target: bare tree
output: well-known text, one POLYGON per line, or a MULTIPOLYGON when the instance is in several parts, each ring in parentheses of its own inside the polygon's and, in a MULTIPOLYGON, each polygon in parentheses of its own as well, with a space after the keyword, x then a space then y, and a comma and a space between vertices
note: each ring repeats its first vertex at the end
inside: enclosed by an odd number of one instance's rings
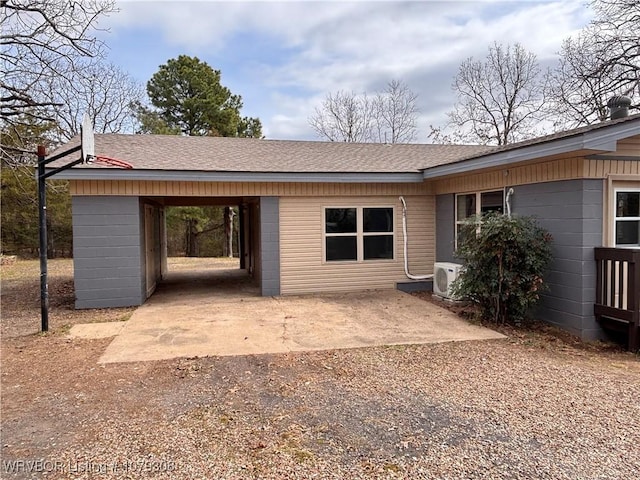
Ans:
POLYGON ((418 113, 417 102, 418 95, 409 89, 406 84, 398 80, 392 80, 387 85, 384 91, 378 93, 375 99, 375 131, 377 135, 376 141, 384 143, 410 143, 416 139, 416 122, 418 113))
POLYGON ((316 131, 317 135, 330 141, 351 142, 364 142, 371 141, 373 134, 373 126, 374 104, 365 94, 359 96, 354 92, 339 91, 334 94, 329 93, 320 107, 315 108, 315 112, 309 119, 310 126, 316 131))
POLYGON ((441 128, 431 127, 430 137, 435 141, 454 142, 467 142, 503 145, 535 136, 541 132, 534 127, 541 117, 545 99, 544 77, 538 64, 536 55, 527 51, 519 44, 507 47, 494 43, 484 61, 475 60, 471 57, 462 63, 452 85, 459 98, 452 111, 448 113, 449 121, 446 128, 455 129, 455 134, 445 135, 441 128))
POLYGON ((58 106, 57 101, 48 97, 42 82, 58 77, 65 77, 70 80, 75 72, 78 61, 88 57, 94 57, 100 54, 103 44, 93 35, 99 17, 114 11, 114 0, 1 0, 0 5, 1 12, 0 23, 0 64, 2 68, 0 82, 1 118, 4 123, 12 123, 26 115, 38 120, 49 121, 54 120, 53 107, 58 106))
POLYGON ((351 92, 338 91, 334 94, 328 94, 321 106, 315 109, 315 113, 309 119, 309 123, 319 136, 331 141, 360 142, 408 143, 416 138, 416 121, 418 110, 416 105, 417 95, 409 89, 407 85, 397 80, 391 80, 382 92, 378 92, 372 99, 365 93, 361 95, 351 92))
POLYGON ((640 24, 640 0, 595 0, 590 3, 595 11, 595 20, 574 38, 568 38, 563 42, 558 65, 551 74, 549 89, 550 104, 549 109, 553 114, 558 128, 589 124, 608 119, 607 101, 614 95, 640 96, 640 43, 638 35, 638 28, 640 24))
POLYGON ((56 109, 56 119, 62 139, 68 139, 80 132, 80 126, 84 112, 89 115, 96 131, 100 133, 134 132, 137 124, 135 105, 143 100, 145 95, 143 86, 120 68, 112 64, 103 64, 99 62, 91 62, 81 68, 71 81, 64 77, 58 77, 49 82, 50 96, 61 106, 56 109))

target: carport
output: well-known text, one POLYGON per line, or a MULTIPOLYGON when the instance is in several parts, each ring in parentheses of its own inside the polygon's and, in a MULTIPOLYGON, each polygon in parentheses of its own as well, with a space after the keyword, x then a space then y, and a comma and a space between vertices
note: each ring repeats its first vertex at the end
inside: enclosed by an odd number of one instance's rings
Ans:
POLYGON ((76 308, 97 308, 141 305, 153 294, 159 282, 168 277, 165 208, 171 206, 191 206, 214 205, 237 206, 239 211, 239 271, 252 278, 262 295, 279 295, 278 198, 259 196, 193 195, 177 186, 173 195, 127 195, 126 189, 116 195, 74 194, 72 198, 74 241, 74 275, 76 298, 76 308))
MULTIPOLYGON (((158 283, 167 278, 168 269, 167 260, 168 255, 166 210, 170 207, 200 207, 204 206, 237 207, 238 211, 238 221, 239 238, 234 238, 233 243, 236 244, 239 256, 239 268, 247 275, 259 282, 260 278, 255 274, 260 271, 257 262, 259 258, 259 224, 258 213, 259 197, 185 197, 175 196, 163 197, 143 197, 139 200, 144 205, 143 236, 141 243, 144 249, 145 281, 145 299, 151 296, 155 290, 158 283)), ((182 287, 191 283, 187 279, 182 287)))

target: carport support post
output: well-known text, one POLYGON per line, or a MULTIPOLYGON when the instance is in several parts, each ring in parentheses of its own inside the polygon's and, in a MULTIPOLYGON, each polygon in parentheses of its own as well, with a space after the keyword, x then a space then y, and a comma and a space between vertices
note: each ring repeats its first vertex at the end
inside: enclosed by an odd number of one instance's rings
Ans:
POLYGON ((39 246, 40 268, 41 310, 41 332, 48 332, 48 314, 49 302, 47 273, 47 232, 46 209, 46 195, 45 164, 46 150, 44 146, 38 146, 37 152, 38 158, 37 172, 38 188, 39 216, 39 246))

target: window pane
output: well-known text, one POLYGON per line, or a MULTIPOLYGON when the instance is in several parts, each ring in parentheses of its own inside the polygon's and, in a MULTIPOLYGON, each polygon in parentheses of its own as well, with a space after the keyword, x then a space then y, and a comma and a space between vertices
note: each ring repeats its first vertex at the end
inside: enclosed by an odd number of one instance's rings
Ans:
POLYGON ((616 221, 616 245, 638 245, 640 242, 640 221, 616 221))
POLYGON ((325 211, 326 233, 356 233, 356 208, 327 208, 325 211))
POLYGON ((337 237, 326 237, 326 260, 329 261, 352 260, 357 260, 357 238, 354 236, 341 236, 337 237))
POLYGON ((393 259, 393 235, 372 235, 364 237, 364 260, 375 259, 393 259))
POLYGON ((363 228, 364 232, 393 232, 393 208, 363 208, 363 228))
POLYGON ((616 217, 640 217, 640 192, 618 192, 616 200, 616 217))
POLYGON ((486 192, 481 194, 481 213, 484 214, 490 212, 494 212, 503 213, 503 191, 496 191, 494 192, 486 192))
POLYGON ((457 195, 457 220, 460 221, 465 219, 471 216, 476 214, 476 194, 468 194, 464 195, 457 195))

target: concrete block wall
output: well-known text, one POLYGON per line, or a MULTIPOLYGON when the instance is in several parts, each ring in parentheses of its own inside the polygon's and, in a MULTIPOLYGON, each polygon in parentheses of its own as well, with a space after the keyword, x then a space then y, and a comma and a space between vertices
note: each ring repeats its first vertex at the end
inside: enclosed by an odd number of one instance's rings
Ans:
MULTIPOLYGON (((512 201, 512 210, 514 214, 536 217, 540 225, 553 235, 553 260, 545 279, 550 291, 542 295, 542 301, 535 316, 580 336, 584 340, 602 338, 604 333, 597 323, 593 314, 593 307, 595 299, 596 265, 593 258, 594 248, 602 245, 603 205, 603 185, 601 180, 572 180, 515 186, 512 201)), ((454 256, 455 208, 455 194, 438 195, 436 202, 436 261, 461 261, 454 256)))
POLYGON ((261 265, 259 270, 260 274, 261 295, 265 296, 271 296, 280 295, 280 255, 279 232, 279 197, 261 197, 259 205, 260 221, 260 258, 261 265))
POLYGON ((138 197, 114 196, 72 196, 74 275, 76 298, 76 308, 102 308, 141 305, 144 301, 144 261, 142 255, 142 244, 140 206, 138 197))
POLYGON ((553 260, 545 277, 549 290, 542 297, 542 301, 538 314, 540 318, 557 325, 579 336, 585 341, 603 337, 604 333, 598 324, 593 314, 593 307, 595 300, 596 274, 596 264, 594 260, 594 248, 603 245, 603 181, 586 179, 552 182, 514 187, 512 206, 514 212, 521 215, 536 216, 540 225, 553 235, 553 260))

